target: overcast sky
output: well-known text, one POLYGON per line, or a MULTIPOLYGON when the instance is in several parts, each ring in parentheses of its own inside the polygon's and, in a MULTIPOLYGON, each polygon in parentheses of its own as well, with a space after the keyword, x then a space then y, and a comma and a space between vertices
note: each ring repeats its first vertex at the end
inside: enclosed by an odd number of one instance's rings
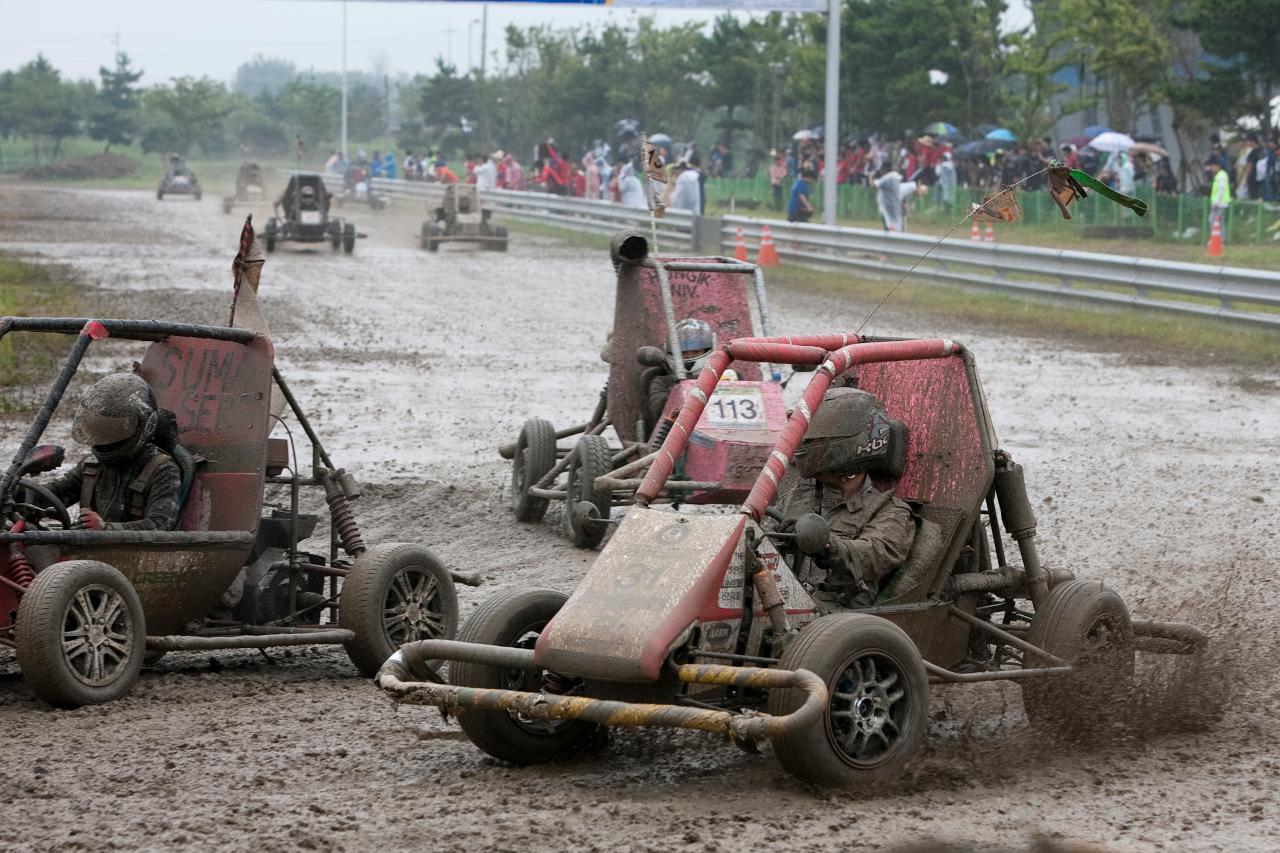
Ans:
MULTIPOLYGON (((13 69, 42 53, 69 78, 95 77, 99 66, 111 64, 115 37, 136 67, 145 70, 144 84, 153 84, 178 75, 205 75, 230 82, 237 67, 257 53, 292 60, 300 69, 335 70, 340 69, 342 3, 334 0, 67 0, 4 0, 0 20, 0 69, 13 69)), ((430 72, 438 55, 463 68, 479 64, 482 3, 351 2, 347 4, 349 70, 367 70, 382 64, 391 73, 430 72)), ((492 67, 494 51, 501 51, 503 28, 509 24, 525 27, 546 23, 565 26, 628 20, 637 13, 629 9, 542 4, 488 3, 488 50, 492 67)), ((656 10, 659 24, 713 20, 721 11, 656 10)), ((1027 17, 1020 0, 1011 0, 1018 10, 1010 17, 1013 26, 1027 17)))

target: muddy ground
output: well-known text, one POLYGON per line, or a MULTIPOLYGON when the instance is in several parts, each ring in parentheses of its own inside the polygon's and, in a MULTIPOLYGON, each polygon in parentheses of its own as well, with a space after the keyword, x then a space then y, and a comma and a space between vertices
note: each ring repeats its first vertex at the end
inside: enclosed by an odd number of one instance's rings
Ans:
MULTIPOLYGON (((754 757, 695 733, 616 732, 606 751, 555 767, 506 768, 483 756, 433 710, 393 707, 335 650, 170 655, 122 702, 70 712, 52 711, 29 696, 10 652, 0 652, 0 726, 10 745, 0 755, 8 802, 0 815, 0 847, 7 849, 161 849, 215 845, 226 850, 351 849, 895 849, 943 841, 978 849, 1273 850, 1280 846, 1280 679, 1275 661, 1280 622, 1273 556, 1280 536, 1279 378, 1225 364, 1178 367, 1175 358, 1079 344, 893 311, 892 301, 867 331, 956 337, 975 350, 1003 446, 1027 467, 1045 563, 1113 584, 1137 615, 1197 620, 1233 649, 1224 679, 1236 688, 1222 725, 1204 734, 1169 734, 1156 717, 1133 740, 1108 746, 1049 744, 1027 727, 1015 687, 935 688, 929 745, 902 784, 874 795, 829 794, 803 787, 780 771, 767 751, 754 757)), ((450 565, 485 572, 487 588, 461 590, 463 615, 494 590, 531 584, 569 591, 591 562, 548 525, 513 524, 502 501, 508 468, 493 450, 535 413, 564 426, 588 414, 606 373, 597 355, 613 311, 611 270, 606 255, 516 234, 507 255, 449 247, 432 256, 415 248, 419 211, 375 213, 351 212, 368 236, 351 257, 287 246, 265 266, 262 294, 283 371, 316 419, 332 455, 368 485, 357 507, 368 542, 407 540, 425 543, 450 565)), ((73 267, 86 282, 85 314, 109 304, 128 316, 226 322, 230 262, 242 217, 222 215, 217 199, 158 201, 143 192, 44 190, 0 185, 0 248, 73 267)), ((790 333, 855 328, 870 305, 776 288, 771 295, 778 330, 790 333)), ((125 366, 139 353, 119 348, 89 362, 94 370, 125 366)))

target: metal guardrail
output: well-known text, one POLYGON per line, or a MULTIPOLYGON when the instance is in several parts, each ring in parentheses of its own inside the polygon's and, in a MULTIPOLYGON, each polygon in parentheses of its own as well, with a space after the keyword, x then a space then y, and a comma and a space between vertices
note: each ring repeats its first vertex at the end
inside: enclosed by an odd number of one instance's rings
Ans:
MULTIPOLYGON (((938 244, 934 237, 888 233, 876 230, 791 223, 727 215, 720 219, 720 254, 731 255, 739 226, 750 243, 757 246, 767 224, 781 260, 809 267, 896 279, 919 260, 913 278, 1008 292, 1180 312, 1253 324, 1280 330, 1280 274, 1265 270, 1175 262, 1155 259, 1007 244, 976 243, 966 239, 949 239, 938 244)), ((611 234, 626 227, 650 232, 649 212, 609 202, 506 190, 483 194, 485 205, 504 215, 592 233, 611 234)), ((669 211, 656 227, 662 250, 692 248, 695 216, 685 211, 669 211)), ((392 197, 434 203, 442 194, 441 184, 374 178, 374 191, 392 197)))

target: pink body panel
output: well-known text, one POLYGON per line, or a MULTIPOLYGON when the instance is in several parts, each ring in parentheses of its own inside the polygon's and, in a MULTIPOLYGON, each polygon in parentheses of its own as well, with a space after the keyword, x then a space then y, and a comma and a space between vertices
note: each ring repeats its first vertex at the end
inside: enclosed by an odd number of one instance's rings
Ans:
MULTIPOLYGON (((618 272, 612 345, 613 356, 609 380, 608 407, 615 430, 624 443, 648 438, 635 435, 635 425, 643 410, 643 390, 640 386, 643 369, 635 360, 636 351, 642 346, 655 346, 667 352, 668 335, 656 270, 642 267, 622 266, 618 272)), ((669 276, 676 319, 695 318, 706 321, 716 331, 718 344, 734 338, 752 336, 753 326, 748 290, 752 284, 751 277, 743 274, 706 272, 671 272, 669 276)), ((742 380, 760 380, 760 365, 744 362, 733 365, 742 380)))
MULTIPOLYGON (((775 443, 786 425, 787 416, 781 385, 769 382, 721 381, 695 426, 680 466, 684 479, 707 482, 720 482, 723 488, 690 493, 687 503, 739 503, 748 494, 775 443)), ((664 419, 684 405, 696 387, 695 380, 685 380, 673 388, 663 413, 664 419)))

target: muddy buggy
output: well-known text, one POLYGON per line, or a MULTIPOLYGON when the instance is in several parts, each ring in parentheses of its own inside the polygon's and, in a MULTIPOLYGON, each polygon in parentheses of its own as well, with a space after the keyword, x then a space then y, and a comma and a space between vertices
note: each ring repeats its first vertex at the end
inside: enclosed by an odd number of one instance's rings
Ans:
MULTIPOLYGON (((683 260, 650 258, 647 240, 639 234, 620 234, 610 249, 617 273, 614 322, 608 345, 609 377, 587 422, 559 430, 548 420, 536 417, 526 420, 515 442, 499 447, 500 456, 512 460, 511 507, 518 522, 540 522, 551 501, 566 501, 566 527, 572 542, 579 547, 596 547, 605 536, 613 507, 631 504, 645 468, 656 458, 658 447, 696 386, 681 358, 667 360, 667 352, 679 352, 676 323, 688 317, 708 323, 720 341, 752 336, 754 323, 750 295, 754 291, 762 334, 770 334, 769 311, 762 269, 753 264, 717 257, 683 260), (648 388, 656 377, 675 380, 659 417, 649 412, 648 388), (571 447, 559 446, 558 440, 579 436, 571 447)), ((735 361, 736 381, 721 383, 695 428, 694 438, 657 500, 679 504, 738 504, 744 499, 787 420, 779 374, 774 366, 735 361)))
POLYGON ((830 787, 884 782, 900 773, 926 737, 930 685, 1012 681, 1021 685, 1024 709, 1035 728, 1090 737, 1123 720, 1130 700, 1136 652, 1193 654, 1208 640, 1189 625, 1134 620, 1113 589, 1041 566, 1034 539, 1036 526, 1021 467, 999 448, 971 352, 948 340, 859 339, 847 334, 793 338, 739 339, 723 344, 703 370, 621 524, 570 597, 550 590, 516 590, 487 600, 467 619, 456 642, 431 640, 406 645, 382 667, 376 683, 398 701, 435 706, 457 715, 462 729, 477 747, 506 762, 531 763, 567 755, 595 739, 600 726, 664 726, 710 731, 748 748, 767 739, 783 768, 808 781, 830 787), (875 395, 891 419, 902 422, 900 464, 875 482, 915 506, 920 531, 907 561, 877 588, 874 606, 854 610, 826 598, 798 553, 829 542, 824 520, 787 535, 776 532, 778 487, 829 387, 839 379, 875 395), (724 372, 732 361, 815 366, 816 371, 738 514, 697 514, 653 507, 724 372), (449 684, 443 684, 427 661, 448 660, 449 684), (1016 544, 1021 564, 1008 559, 1016 544))
POLYGON ((0 481, 4 520, 0 566, 0 643, 15 649, 25 681, 40 698, 63 708, 116 700, 129 690, 144 663, 169 651, 258 648, 341 643, 359 670, 371 675, 393 650, 411 638, 452 637, 458 615, 454 579, 475 580, 450 573, 428 550, 413 544, 365 544, 349 504, 361 493, 353 477, 334 465, 301 406, 274 365, 272 342, 248 329, 145 321, 5 317, 0 320, 0 336, 18 333, 71 335, 70 352, 0 481), (67 509, 34 475, 57 468, 63 462, 63 448, 37 444, 91 345, 107 339, 149 342, 138 368, 161 407, 174 413, 180 439, 172 454, 181 471, 181 510, 175 530, 73 530, 67 509), (301 510, 300 496, 303 489, 322 490, 329 514, 328 545, 303 548, 320 519, 301 510), (272 394, 281 394, 296 421, 287 439, 270 438, 272 394), (282 504, 264 508, 264 487, 287 495, 282 504))
POLYGON ((249 204, 256 203, 264 197, 264 182, 261 167, 256 163, 242 163, 239 168, 237 174, 234 194, 224 197, 223 202, 223 211, 228 214, 232 212, 233 207, 237 204, 249 204))
POLYGON ((508 229, 502 225, 494 225, 491 221, 492 210, 482 207, 479 191, 475 184, 446 184, 441 204, 430 211, 433 218, 422 224, 420 235, 421 248, 432 252, 437 251, 442 242, 464 242, 479 243, 485 250, 506 251, 508 243, 508 229))
POLYGON ((273 205, 275 215, 268 219, 263 232, 266 251, 273 252, 279 242, 288 241, 307 243, 330 243, 334 252, 340 248, 349 255, 353 252, 358 234, 353 223, 330 215, 332 196, 328 191, 320 174, 295 172, 291 174, 283 194, 273 205))
POLYGON ((156 194, 157 200, 163 200, 166 195, 190 195, 198 202, 202 197, 202 189, 194 173, 181 159, 176 159, 169 167, 159 183, 156 194))

